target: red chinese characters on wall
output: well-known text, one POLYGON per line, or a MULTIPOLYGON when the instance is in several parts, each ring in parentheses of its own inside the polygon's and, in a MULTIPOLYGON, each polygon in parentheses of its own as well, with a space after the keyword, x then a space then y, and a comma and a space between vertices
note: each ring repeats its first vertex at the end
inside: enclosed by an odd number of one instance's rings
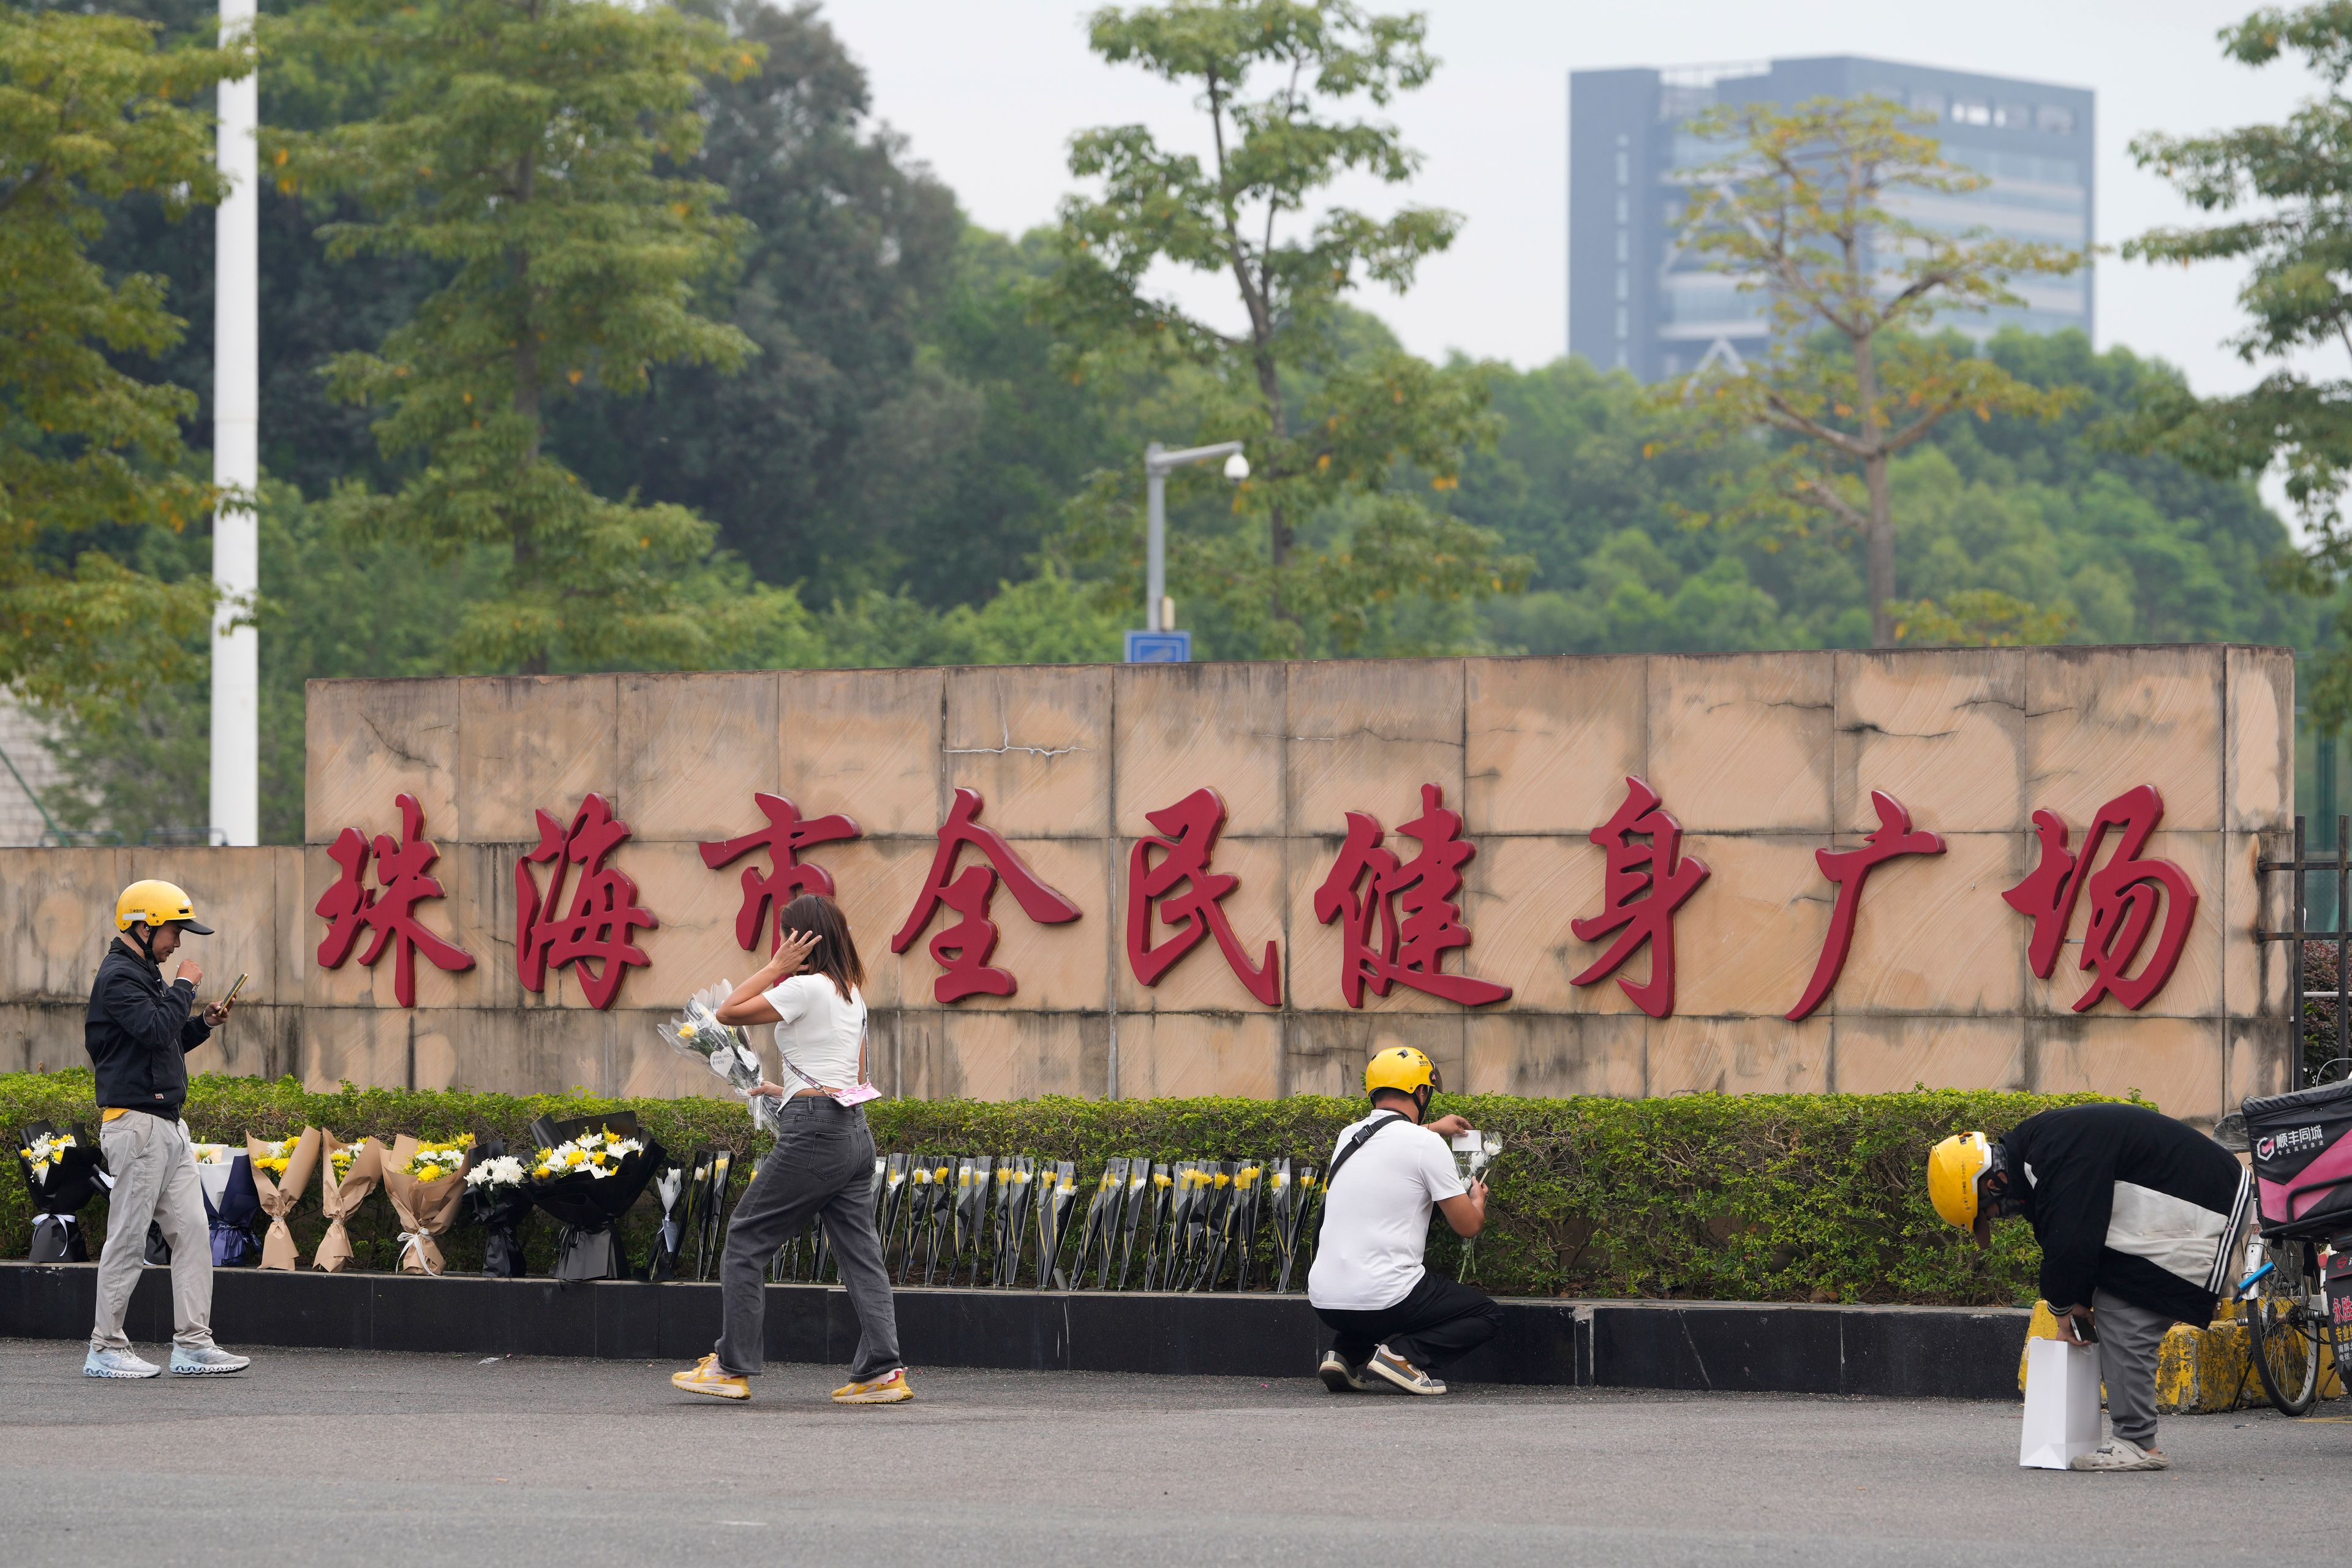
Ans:
POLYGON ((1617 983, 1640 1009, 1655 1019, 1672 1015, 1675 996, 1674 914, 1710 873, 1705 863, 1680 854, 1682 830, 1655 791, 1640 778, 1627 777, 1627 796, 1613 815, 1587 837, 1605 852, 1602 913, 1572 921, 1570 927, 1578 939, 1591 943, 1615 933, 1616 940, 1592 964, 1570 980, 1574 985, 1591 985, 1619 969, 1645 942, 1650 947, 1650 977, 1640 984, 1620 974, 1617 983))
POLYGON ((1785 1016, 1790 1022, 1801 1021, 1817 1008, 1836 984, 1851 947, 1864 887, 1872 870, 1889 860, 1907 855, 1941 855, 1947 847, 1939 835, 1913 828, 1907 810, 1889 795, 1874 790, 1871 797, 1881 825, 1865 836, 1863 847, 1848 850, 1817 849, 1815 858, 1824 876, 1838 887, 1830 925, 1814 973, 1797 1005, 1785 1016))
POLYGON ((419 950, 441 971, 455 973, 473 968, 475 958, 423 925, 415 912, 420 901, 445 897, 441 883, 428 873, 438 855, 435 845, 422 837, 423 812, 415 795, 404 793, 395 797, 402 819, 402 837, 397 843, 388 835, 377 835, 373 843, 358 828, 345 827, 327 851, 341 869, 339 878, 314 908, 328 921, 328 931, 317 949, 318 963, 330 969, 341 967, 363 931, 373 937, 359 962, 372 969, 390 945, 394 954, 394 993, 400 1007, 415 1006, 415 956, 419 950), (364 873, 372 854, 375 863, 377 888, 366 888, 364 873))
POLYGON ((2092 911, 2078 966, 2094 976, 2073 1007, 2082 1013, 2110 994, 2127 1009, 2137 1010, 2159 992, 2179 963, 2199 900, 2185 872, 2174 862, 2140 854, 2163 816, 2163 802, 2153 785, 2140 785, 2102 805, 2089 826, 2079 857, 2069 849, 2069 827, 2056 813, 2043 808, 2033 812, 2040 857, 2034 871, 2003 895, 2006 902, 2033 921, 2028 956, 2035 975, 2047 980, 2068 934, 2076 901, 2087 882, 2092 911), (2121 829, 2116 851, 2103 866, 2096 861, 2109 830, 2121 829), (2154 948, 2136 974, 2129 971, 2153 933, 2154 948))
POLYGON ((1227 807, 1216 790, 1203 787, 1169 806, 1146 814, 1146 820, 1164 836, 1139 837, 1130 852, 1126 933, 1127 956, 1139 983, 1152 986, 1206 936, 1213 936, 1226 962, 1249 993, 1267 1006, 1279 1006, 1281 991, 1276 943, 1266 942, 1261 961, 1253 966, 1220 901, 1238 886, 1238 878, 1209 869, 1227 807), (1155 921, 1178 928, 1163 941, 1152 942, 1155 921))
POLYGON ((541 840, 515 864, 517 971, 526 990, 543 992, 547 969, 571 964, 584 996, 598 1010, 610 1007, 628 968, 648 966, 648 956, 633 940, 634 931, 659 927, 654 915, 637 904, 638 889, 629 875, 605 864, 605 858, 630 836, 627 825, 614 817, 605 796, 587 794, 569 826, 542 809, 534 813, 541 840), (535 863, 551 866, 543 895, 530 868, 535 863), (578 876, 566 903, 567 882, 576 868, 578 876))
POLYGON ((1000 936, 988 913, 1000 878, 1010 889, 1025 914, 1039 924, 1062 924, 1080 918, 1077 906, 1034 875, 1002 835, 977 821, 984 802, 977 789, 958 787, 948 820, 938 830, 938 847, 927 879, 909 918, 892 940, 892 952, 904 953, 943 905, 961 918, 932 937, 928 949, 943 972, 934 981, 934 998, 946 1005, 979 993, 1009 997, 1016 993, 1016 976, 986 962, 1000 936), (961 854, 967 846, 980 852, 982 862, 959 868, 961 854))
POLYGON ((1340 992, 1347 1005, 1360 1009, 1365 988, 1383 996, 1396 984, 1469 1007, 1502 1002, 1513 994, 1509 986, 1443 971, 1445 953, 1472 944, 1454 899, 1463 883, 1461 869, 1475 854, 1475 847, 1461 838, 1461 816, 1444 807, 1439 784, 1422 785, 1423 815, 1399 826, 1398 832, 1420 841, 1421 850, 1408 861, 1381 846, 1385 832, 1377 818, 1353 810, 1346 814, 1348 830, 1339 858, 1314 898, 1313 910, 1321 923, 1339 922, 1343 944, 1340 992))
MULTIPOLYGON (((753 850, 765 849, 770 864, 764 874, 757 865, 746 867, 740 875, 743 896, 736 921, 736 940, 746 952, 758 952, 761 930, 772 904, 780 917, 784 907, 803 892, 833 897, 836 889, 832 876, 822 867, 799 863, 797 854, 814 845, 859 837, 859 826, 848 816, 837 814, 803 820, 793 801, 779 795, 756 791, 752 799, 768 821, 766 826, 737 837, 698 846, 704 864, 716 871, 753 850)), ((779 922, 770 951, 784 934, 779 922)))

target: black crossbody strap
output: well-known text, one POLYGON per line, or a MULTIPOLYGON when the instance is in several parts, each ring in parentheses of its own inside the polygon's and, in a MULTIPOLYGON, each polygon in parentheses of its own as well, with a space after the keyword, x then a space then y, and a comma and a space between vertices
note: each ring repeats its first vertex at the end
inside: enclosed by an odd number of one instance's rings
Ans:
POLYGON ((1323 1181, 1327 1195, 1341 1169, 1370 1139, 1389 1125, 1410 1121, 1403 1113, 1391 1111, 1382 1118, 1368 1121, 1335 1155, 1323 1181))

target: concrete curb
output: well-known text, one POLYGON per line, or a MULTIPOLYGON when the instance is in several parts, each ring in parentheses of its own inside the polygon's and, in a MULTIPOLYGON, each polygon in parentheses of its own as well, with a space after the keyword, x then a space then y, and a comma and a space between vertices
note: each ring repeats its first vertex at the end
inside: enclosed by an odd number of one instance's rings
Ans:
MULTIPOLYGON (((2017 1400, 2016 1368, 2030 1315, 2021 1310, 1504 1300, 1505 1326, 1495 1341, 1448 1372, 1461 1382, 1710 1391, 2017 1400)), ((552 1280, 216 1270, 213 1321, 226 1344, 687 1361, 707 1352, 719 1329, 716 1284, 556 1283, 552 1280)), ((1303 1296, 904 1289, 896 1295, 902 1345, 912 1365, 1288 1377, 1307 1375, 1328 1339, 1303 1296)), ((94 1307, 95 1266, 0 1262, 0 1337, 86 1339, 94 1307)), ((768 1286, 766 1353, 777 1361, 846 1363, 858 1333, 845 1291, 829 1286, 768 1286)), ((135 1343, 162 1344, 171 1336, 168 1279, 149 1268, 135 1289, 125 1328, 135 1343)))

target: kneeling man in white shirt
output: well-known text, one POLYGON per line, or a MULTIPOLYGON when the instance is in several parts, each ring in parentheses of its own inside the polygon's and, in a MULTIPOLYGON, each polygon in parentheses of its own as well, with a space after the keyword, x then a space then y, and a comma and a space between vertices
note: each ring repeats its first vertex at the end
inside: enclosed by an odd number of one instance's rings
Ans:
POLYGON ((1385 1385, 1416 1394, 1444 1394, 1447 1389, 1433 1372, 1487 1342, 1501 1325, 1501 1310, 1483 1292, 1428 1273, 1423 1259, 1433 1207, 1461 1237, 1475 1237, 1483 1227, 1487 1190, 1482 1182, 1465 1184, 1456 1169, 1447 1138, 1471 1130, 1460 1115, 1423 1122, 1440 1078, 1433 1063, 1420 1050, 1398 1047, 1377 1054, 1364 1078, 1372 1114, 1340 1131, 1327 1175, 1324 1211, 1308 1286, 1309 1301, 1337 1341, 1318 1369, 1324 1384, 1337 1394, 1385 1385))

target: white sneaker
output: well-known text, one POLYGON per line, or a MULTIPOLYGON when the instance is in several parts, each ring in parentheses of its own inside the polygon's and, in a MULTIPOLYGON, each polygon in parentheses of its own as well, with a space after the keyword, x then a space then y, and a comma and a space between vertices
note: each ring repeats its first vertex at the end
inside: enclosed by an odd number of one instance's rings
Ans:
POLYGON ((188 1376, 230 1374, 244 1371, 250 1363, 249 1359, 223 1351, 214 1344, 190 1348, 174 1345, 170 1360, 170 1370, 174 1375, 188 1376))
POLYGON ((83 1372, 86 1377, 111 1379, 143 1379, 157 1376, 162 1369, 128 1349, 91 1348, 87 1353, 83 1372))
POLYGON ((2099 1449, 2075 1456, 2068 1467, 2073 1470, 2117 1472, 2126 1471, 2162 1470, 2169 1468, 2169 1458, 2159 1452, 2147 1449, 2118 1436, 2111 1436, 2099 1449))
POLYGON ((1412 1364, 1383 1345, 1379 1346, 1364 1369, 1366 1378, 1376 1376, 1405 1393, 1422 1395, 1443 1395, 1448 1391, 1444 1383, 1412 1364))
POLYGON ((1318 1365, 1318 1377, 1327 1389, 1336 1394, 1363 1391, 1365 1386, 1361 1374, 1349 1364, 1343 1356, 1335 1349, 1325 1352, 1318 1365))

